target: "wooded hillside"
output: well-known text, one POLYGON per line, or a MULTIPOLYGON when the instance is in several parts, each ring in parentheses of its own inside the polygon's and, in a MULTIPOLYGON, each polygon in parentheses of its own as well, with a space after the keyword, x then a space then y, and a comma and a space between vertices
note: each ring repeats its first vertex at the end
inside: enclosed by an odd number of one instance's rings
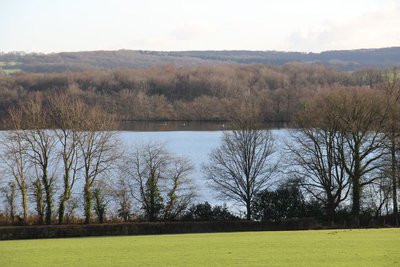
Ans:
POLYGON ((264 64, 283 65, 291 62, 312 63, 317 63, 343 70, 353 70, 370 67, 379 67, 390 68, 395 66, 399 66, 400 58, 400 47, 395 47, 391 48, 351 50, 329 51, 318 53, 284 52, 276 51, 192 51, 175 52, 153 51, 139 51, 129 50, 107 51, 68 52, 45 54, 35 53, 0 53, 0 67, 6 72, 13 72, 19 70, 26 72, 54 72, 77 71, 99 69, 136 69, 145 68, 163 65, 188 66, 231 64, 264 64))
POLYGON ((293 116, 302 108, 306 100, 317 92, 338 87, 352 88, 357 87, 378 87, 388 74, 384 70, 374 69, 366 69, 353 72, 344 72, 317 64, 309 64, 292 63, 281 66, 259 65, 216 65, 185 67, 176 67, 172 65, 145 69, 107 70, 95 70, 80 72, 70 72, 47 74, 20 73, 12 75, 4 75, 0 79, 0 117, 4 117, 7 109, 18 102, 29 98, 35 94, 52 94, 65 93, 81 99, 89 105, 99 105, 109 113, 115 115, 118 120, 229 120, 234 116, 240 113, 246 101, 252 102, 263 121, 268 122, 289 122, 293 116))

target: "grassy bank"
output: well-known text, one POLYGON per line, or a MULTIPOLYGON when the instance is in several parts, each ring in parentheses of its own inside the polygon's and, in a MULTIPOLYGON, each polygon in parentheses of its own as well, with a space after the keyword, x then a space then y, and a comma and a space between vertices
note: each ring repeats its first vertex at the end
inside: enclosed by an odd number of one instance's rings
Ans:
POLYGON ((228 265, 249 266, 400 266, 400 229, 369 229, 367 230, 331 230, 309 231, 257 232, 206 234, 107 237, 4 241, 0 241, 0 266, 197 266, 224 266, 228 265))

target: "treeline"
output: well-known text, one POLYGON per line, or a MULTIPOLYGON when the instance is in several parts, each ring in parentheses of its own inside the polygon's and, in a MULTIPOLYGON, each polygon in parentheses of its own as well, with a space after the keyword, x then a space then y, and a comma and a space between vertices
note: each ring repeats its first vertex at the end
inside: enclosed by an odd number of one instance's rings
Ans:
POLYGON ((319 93, 310 101, 306 103, 303 111, 298 114, 294 126, 298 129, 293 135, 293 142, 287 151, 290 156, 294 175, 300 179, 303 188, 324 205, 328 217, 333 222, 337 211, 343 204, 350 202, 352 221, 354 225, 359 225, 361 212, 369 206, 377 218, 384 212, 393 214, 398 224, 398 194, 400 167, 400 83, 397 74, 392 74, 378 89, 360 88, 347 89, 343 88, 319 93))
MULTIPOLYGON (((24 72, 41 73, 49 73, 76 72, 88 70, 111 69, 138 69, 170 64, 177 66, 191 66, 203 64, 221 63, 220 62, 211 60, 203 60, 199 58, 168 55, 165 53, 157 53, 145 51, 121 50, 115 51, 97 51, 75 52, 66 52, 45 54, 41 53, 26 53, 22 52, 6 53, 0 53, 0 61, 14 65, 14 67, 24 72)), ((8 68, 5 65, 3 69, 8 68)))
POLYGON ((244 50, 220 51, 138 51, 131 50, 101 51, 66 52, 45 54, 41 53, 26 53, 22 52, 0 53, 0 62, 6 62, 4 69, 7 69, 7 65, 12 64, 15 68, 25 72, 46 73, 53 73, 70 71, 74 72, 87 70, 100 69, 133 69, 153 67, 168 64, 178 66, 192 66, 233 63, 236 64, 260 64, 283 65, 292 62, 300 62, 304 63, 313 62, 343 70, 353 71, 361 68, 376 67, 384 67, 388 68, 398 66, 400 58, 400 47, 390 47, 392 48, 369 49, 326 51, 319 53, 312 53, 269 51, 248 51, 244 50))
POLYGON ((362 87, 346 88, 338 88, 319 92, 306 102, 302 110, 295 116, 289 138, 285 144, 279 143, 279 150, 284 150, 281 161, 276 161, 275 151, 277 143, 269 131, 259 130, 254 122, 259 121, 260 114, 254 111, 252 102, 245 99, 243 112, 234 116, 239 123, 236 130, 224 134, 222 145, 210 153, 210 161, 205 170, 213 188, 219 192, 220 196, 240 203, 245 210, 246 219, 271 219, 275 220, 293 217, 318 217, 332 224, 342 221, 354 226, 360 226, 363 217, 373 216, 377 219, 384 214, 393 216, 393 223, 398 225, 398 190, 400 179, 400 80, 396 73, 392 73, 379 88, 374 89, 362 87), (276 172, 283 172, 280 183, 276 179, 276 172), (268 190, 269 186, 275 187, 281 183, 275 191, 268 190))
POLYGON ((0 118, 5 118, 6 110, 20 100, 29 99, 35 94, 40 93, 47 94, 56 92, 78 97, 90 106, 102 106, 107 113, 114 115, 117 120, 230 120, 230 114, 240 112, 240 104, 243 98, 253 98, 255 107, 260 112, 263 121, 272 122, 290 122, 294 115, 302 109, 305 101, 319 91, 340 87, 366 86, 372 88, 377 88, 381 86, 387 75, 386 71, 375 69, 362 70, 354 72, 342 72, 316 64, 304 64, 293 63, 282 66, 252 65, 227 65, 205 66, 178 68, 172 65, 148 69, 69 72, 54 74, 36 74, 22 73, 0 77, 0 118))
POLYGON ((103 224, 106 220, 125 221, 164 221, 185 220, 195 221, 206 220, 225 220, 238 219, 224 206, 211 206, 207 203, 194 204, 197 190, 192 179, 193 164, 187 160, 172 154, 161 144, 155 143, 143 144, 124 148, 115 129, 115 119, 100 108, 89 106, 82 102, 79 97, 56 93, 49 95, 37 94, 32 98, 21 102, 9 109, 6 124, 9 130, 2 133, 0 137, 0 171, 1 196, 4 201, 3 223, 14 224, 59 224, 83 222, 87 224, 96 221, 103 224))

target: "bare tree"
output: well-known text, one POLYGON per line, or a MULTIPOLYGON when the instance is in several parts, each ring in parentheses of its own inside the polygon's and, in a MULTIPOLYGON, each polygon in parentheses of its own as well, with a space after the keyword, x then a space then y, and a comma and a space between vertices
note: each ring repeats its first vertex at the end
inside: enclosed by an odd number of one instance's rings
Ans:
POLYGON ((347 198, 350 187, 349 185, 350 181, 341 160, 340 154, 341 148, 344 144, 343 138, 339 130, 339 119, 334 110, 326 108, 330 105, 325 103, 331 101, 330 97, 324 94, 320 94, 306 104, 304 110, 297 115, 294 126, 297 129, 292 131, 292 139, 287 145, 291 161, 288 163, 293 165, 291 169, 295 177, 300 178, 302 186, 318 200, 324 204, 327 216, 330 222, 334 224, 334 217, 336 208, 347 198))
POLYGON ((23 133, 21 130, 22 118, 22 114, 19 110, 11 109, 9 111, 9 121, 11 130, 6 132, 2 138, 1 142, 3 153, 2 157, 5 169, 5 173, 12 177, 17 186, 21 196, 21 204, 23 215, 23 220, 24 224, 27 224, 28 208, 28 195, 27 195, 29 183, 26 177, 28 172, 27 167, 27 148, 28 150, 27 143, 23 138, 23 133))
POLYGON ((129 183, 125 177, 123 173, 121 174, 120 174, 118 179, 113 187, 113 192, 114 198, 117 203, 118 210, 117 211, 118 217, 122 218, 123 221, 126 222, 130 220, 132 211, 132 205, 130 195, 130 190, 129 183))
POLYGON ((60 149, 59 156, 61 157, 63 166, 63 184, 62 186, 63 190, 60 197, 58 212, 58 220, 59 224, 63 223, 66 204, 71 197, 73 188, 79 171, 82 167, 79 161, 80 159, 80 155, 78 147, 79 141, 83 135, 82 128, 85 118, 87 109, 84 104, 80 101, 64 95, 57 94, 50 98, 50 108, 52 115, 52 121, 55 127, 54 133, 60 145, 60 149))
POLYGON ((44 223, 45 209, 45 204, 42 183, 39 176, 35 176, 35 180, 32 182, 33 194, 33 199, 35 203, 35 208, 38 217, 37 220, 39 224, 43 224, 44 223))
POLYGON ((99 223, 104 223, 106 216, 107 207, 110 200, 108 199, 106 194, 104 188, 100 187, 96 187, 93 191, 94 205, 94 210, 95 212, 99 223))
POLYGON ((79 201, 78 198, 72 196, 67 202, 65 215, 66 219, 66 222, 68 225, 71 221, 73 224, 74 219, 76 215, 75 212, 77 208, 78 210, 79 205, 79 201))
POLYGON ((50 172, 51 158, 55 150, 56 141, 52 135, 44 130, 29 130, 27 134, 26 139, 29 144, 29 156, 31 161, 34 165, 38 166, 38 171, 37 173, 41 180, 43 187, 45 195, 45 199, 46 209, 45 218, 46 224, 51 224, 52 218, 52 213, 54 204, 53 200, 55 191, 54 190, 55 183, 56 179, 54 174, 50 172))
POLYGON ((98 179, 110 173, 112 168, 119 156, 117 152, 118 146, 118 141, 116 137, 116 133, 109 130, 115 127, 113 119, 98 108, 92 108, 86 112, 86 118, 84 126, 85 131, 84 131, 79 139, 79 149, 82 156, 84 184, 84 206, 85 222, 86 224, 90 223, 92 207, 92 186, 98 179))
POLYGON ((153 221, 157 220, 163 207, 163 199, 159 187, 159 180, 162 179, 161 172, 163 172, 166 167, 168 159, 168 155, 165 155, 166 150, 162 147, 149 144, 141 148, 136 148, 131 156, 132 162, 128 166, 128 172, 133 182, 133 186, 139 190, 139 194, 137 196, 133 188, 132 194, 135 198, 142 206, 141 208, 145 211, 145 216, 149 221, 153 221))
POLYGON ((343 139, 343 146, 339 146, 339 152, 341 163, 350 179, 352 188, 352 208, 353 224, 359 225, 359 217, 361 206, 361 198, 363 187, 371 183, 375 180, 379 178, 379 170, 384 166, 383 157, 385 153, 384 144, 385 135, 381 131, 386 113, 382 100, 382 95, 375 91, 368 89, 355 88, 351 91, 345 90, 336 90, 329 93, 329 100, 324 103, 327 109, 333 111, 336 115, 338 119, 338 129, 343 139))
POLYGON ((26 142, 28 147, 27 151, 28 158, 34 169, 37 176, 42 183, 45 195, 46 210, 45 215, 46 224, 51 224, 52 218, 53 203, 55 184, 56 181, 55 176, 50 167, 55 164, 54 154, 57 146, 57 140, 52 132, 47 129, 49 126, 49 113, 45 110, 42 96, 39 94, 34 97, 19 106, 22 112, 24 119, 22 134, 24 142, 26 142))
POLYGON ((386 215, 390 214, 389 213, 389 202, 391 195, 392 191, 391 184, 391 177, 385 174, 382 175, 382 176, 366 186, 366 199, 368 208, 372 209, 376 218, 383 215, 386 208, 386 215))
POLYGON ((6 187, 1 188, 2 193, 4 193, 7 207, 8 214, 10 221, 11 225, 15 223, 16 209, 16 195, 17 197, 16 189, 16 185, 14 181, 9 181, 6 187))
POLYGON ((335 214, 335 210, 347 197, 350 189, 349 184, 350 180, 341 162, 338 151, 338 147, 342 145, 342 141, 340 136, 335 130, 331 129, 305 128, 299 128, 292 136, 293 141, 287 147, 291 155, 291 162, 294 168, 293 172, 295 177, 300 179, 302 186, 318 200, 324 204, 328 219, 333 225, 335 214))
POLYGON ((195 195, 188 175, 189 175, 193 168, 189 161, 175 157, 168 152, 164 146, 160 144, 149 143, 135 148, 129 156, 127 160, 125 171, 131 181, 132 195, 141 205, 146 217, 149 221, 154 221, 163 218, 166 220, 174 219, 186 209, 195 195))
POLYGON ((176 157, 171 159, 170 166, 166 172, 167 178, 167 193, 166 202, 163 213, 164 220, 171 220, 175 219, 187 209, 189 205, 192 201, 195 196, 194 189, 193 185, 188 175, 192 172, 193 168, 192 164, 186 159, 176 157))
POLYGON ((265 188, 272 177, 276 169, 276 164, 271 164, 271 157, 274 152, 274 141, 270 132, 266 130, 256 130, 251 127, 241 127, 241 130, 235 130, 231 132, 225 132, 221 146, 212 151, 209 164, 205 166, 205 171, 207 179, 211 182, 214 189, 218 192, 220 196, 229 200, 233 200, 243 204, 246 209, 246 216, 247 220, 251 220, 251 203, 254 196, 265 188))
POLYGON ((393 71, 385 72, 383 81, 380 87, 383 91, 385 98, 385 108, 388 110, 383 129, 386 135, 385 143, 390 154, 388 162, 388 165, 390 169, 389 175, 392 185, 391 184, 392 193, 391 193, 393 209, 393 214, 396 219, 397 226, 399 222, 398 213, 398 183, 400 183, 400 173, 399 156, 398 154, 400 150, 400 78, 397 73, 396 68, 393 71))

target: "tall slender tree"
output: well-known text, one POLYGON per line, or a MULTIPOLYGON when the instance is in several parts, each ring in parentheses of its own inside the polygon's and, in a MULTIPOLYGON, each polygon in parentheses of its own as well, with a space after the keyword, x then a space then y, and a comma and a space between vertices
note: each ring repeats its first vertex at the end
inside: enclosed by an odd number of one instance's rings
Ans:
POLYGON ((38 94, 37 95, 19 106, 22 111, 25 123, 23 131, 23 138, 28 147, 28 156, 29 160, 36 170, 35 172, 42 183, 42 186, 44 190, 46 207, 45 212, 45 218, 46 224, 51 224, 54 201, 55 186, 56 178, 54 174, 55 169, 50 169, 56 159, 54 157, 57 145, 57 140, 53 133, 48 130, 50 123, 49 113, 45 108, 43 95, 38 94))
POLYGON ((5 171, 15 182, 20 193, 21 199, 21 206, 23 214, 23 220, 24 224, 27 224, 28 210, 28 192, 29 182, 27 178, 28 172, 27 155, 28 143, 24 141, 23 134, 21 130, 22 124, 22 114, 19 110, 13 109, 9 109, 9 125, 11 130, 6 132, 2 137, 1 144, 3 153, 2 158, 4 163, 5 171))
POLYGON ((115 121, 108 115, 99 108, 89 108, 86 113, 86 119, 83 128, 85 130, 80 137, 78 143, 78 147, 81 154, 83 167, 82 167, 84 182, 83 194, 84 196, 84 208, 85 222, 86 224, 90 223, 92 209, 93 205, 92 202, 93 198, 92 191, 94 183, 103 176, 103 177, 110 173, 120 155, 117 154, 118 144, 116 133, 111 130, 115 129, 115 121))
POLYGON ((149 143, 135 147, 128 157, 124 168, 126 175, 130 178, 132 191, 132 195, 140 204, 146 219, 150 221, 161 220, 171 220, 177 218, 189 205, 195 195, 193 187, 189 176, 193 168, 189 161, 177 157, 168 152, 163 145, 154 143, 149 143))
POLYGON ((394 215, 397 226, 399 223, 398 200, 398 186, 400 182, 400 166, 399 162, 400 146, 400 78, 397 73, 396 68, 392 71, 384 72, 384 78, 381 86, 380 87, 383 91, 385 98, 384 103, 387 110, 387 115, 385 121, 383 130, 386 135, 385 143, 390 154, 388 157, 388 165, 390 170, 388 173, 391 180, 393 215, 394 215))
POLYGON ((364 187, 379 178, 379 171, 384 165, 383 158, 386 152, 384 148, 384 144, 385 134, 381 132, 386 114, 386 110, 383 107, 382 95, 380 93, 370 89, 355 88, 351 90, 336 90, 330 94, 331 100, 327 103, 327 108, 335 112, 337 116, 339 124, 339 130, 343 140, 343 146, 339 146, 339 152, 341 163, 350 179, 352 188, 351 194, 352 198, 352 210, 353 224, 358 226, 361 207, 362 191, 364 187))
POLYGON ((71 97, 64 94, 58 94, 52 96, 50 99, 50 109, 52 116, 52 122, 55 127, 54 132, 59 144, 59 156, 61 159, 63 167, 62 192, 60 196, 58 211, 58 220, 59 224, 63 223, 67 201, 71 198, 73 188, 79 171, 83 167, 79 160, 81 155, 78 148, 79 142, 83 134, 83 129, 87 108, 80 100, 71 97))

